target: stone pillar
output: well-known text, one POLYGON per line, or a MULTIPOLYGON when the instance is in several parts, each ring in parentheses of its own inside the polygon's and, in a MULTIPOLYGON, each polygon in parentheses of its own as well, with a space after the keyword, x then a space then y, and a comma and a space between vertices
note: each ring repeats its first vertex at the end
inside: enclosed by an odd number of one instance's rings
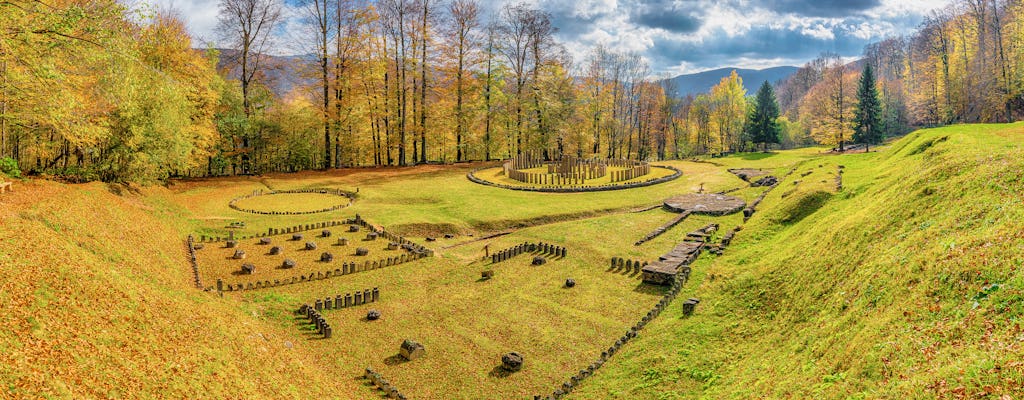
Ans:
POLYGON ((319 299, 318 298, 315 302, 315 310, 318 311, 322 310, 323 306, 322 301, 319 299))
POLYGON ((374 302, 378 301, 379 297, 379 289, 376 287, 375 286, 372 290, 372 301, 374 302))
POLYGON ((362 294, 363 293, 358 291, 354 293, 354 305, 359 305, 363 304, 362 294))
POLYGON ((349 293, 345 295, 344 302, 344 306, 346 307, 350 307, 354 305, 353 298, 351 293, 349 293))

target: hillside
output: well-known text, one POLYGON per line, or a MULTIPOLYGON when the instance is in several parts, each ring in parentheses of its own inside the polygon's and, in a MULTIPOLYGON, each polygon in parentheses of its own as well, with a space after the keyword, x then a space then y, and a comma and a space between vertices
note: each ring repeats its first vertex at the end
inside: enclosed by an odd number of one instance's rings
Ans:
POLYGON ((670 79, 680 98, 691 94, 695 95, 709 92, 711 88, 719 83, 721 79, 730 75, 734 69, 741 78, 748 93, 753 94, 764 81, 774 84, 788 77, 797 71, 797 67, 784 66, 758 70, 731 68, 723 68, 692 74, 680 75, 670 79))
POLYGON ((0 378, 0 398, 210 398, 307 397, 328 392, 339 398, 348 398, 359 386, 352 380, 321 379, 316 355, 307 350, 308 343, 288 330, 266 323, 266 310, 256 305, 240 303, 199 291, 191 283, 182 240, 186 231, 181 209, 161 201, 167 189, 155 188, 141 190, 99 184, 67 185, 44 181, 20 183, 15 192, 0 194, 0 264, 5 275, 0 281, 0 378))
POLYGON ((797 173, 815 170, 787 199, 777 190, 764 201, 772 208, 753 218, 724 256, 700 260, 684 296, 701 297, 699 315, 688 319, 662 317, 639 341, 575 398, 669 399, 674 398, 974 398, 1013 399, 1024 395, 1024 335, 1021 328, 1024 294, 1024 204, 1024 123, 1011 125, 961 126, 915 132, 879 153, 826 158, 803 163, 797 173), (842 193, 830 188, 837 163, 845 166, 842 193))

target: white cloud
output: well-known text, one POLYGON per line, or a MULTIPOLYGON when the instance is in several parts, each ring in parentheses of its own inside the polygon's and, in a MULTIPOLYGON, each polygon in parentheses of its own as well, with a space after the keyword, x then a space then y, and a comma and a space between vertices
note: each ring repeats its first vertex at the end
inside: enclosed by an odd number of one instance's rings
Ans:
MULTIPOLYGON (((654 73, 686 73, 726 66, 748 68, 760 68, 781 65, 799 65, 823 51, 839 51, 843 57, 856 57, 864 44, 891 35, 910 33, 929 11, 947 6, 950 0, 881 0, 876 7, 871 1, 835 3, 833 8, 844 10, 840 12, 823 8, 834 4, 795 0, 657 0, 659 9, 672 18, 658 19, 654 26, 645 26, 632 16, 638 8, 656 5, 654 0, 527 0, 528 4, 543 8, 554 14, 560 38, 577 61, 581 62, 593 45, 602 44, 614 50, 639 53, 650 62, 654 73), (699 24, 690 29, 674 26, 674 21, 684 21, 688 15, 698 19, 699 24), (676 50, 666 52, 665 43, 675 44, 676 50), (755 48, 751 42, 764 45, 755 48), (868 8, 859 10, 850 7, 868 8)), ((216 42, 217 2, 197 0, 147 0, 160 7, 179 9, 197 43, 216 42)), ((281 25, 282 39, 277 54, 292 54, 310 52, 301 46, 303 33, 298 10, 289 6, 285 13, 290 17, 281 25)), ((482 1, 485 9, 495 11, 516 0, 482 1)))

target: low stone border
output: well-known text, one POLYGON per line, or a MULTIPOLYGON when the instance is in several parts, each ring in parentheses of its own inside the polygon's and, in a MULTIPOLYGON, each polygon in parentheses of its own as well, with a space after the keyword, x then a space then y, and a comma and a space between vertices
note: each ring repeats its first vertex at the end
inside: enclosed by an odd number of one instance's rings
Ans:
POLYGON ((190 262, 193 272, 194 278, 194 282, 197 288, 202 289, 202 286, 199 274, 197 258, 195 252, 194 243, 194 239, 192 235, 188 235, 186 244, 189 254, 190 262))
MULTIPOLYGON (((343 297, 340 293, 333 298, 328 296, 323 299, 316 299, 313 303, 313 308, 317 311, 339 309, 362 305, 378 301, 380 293, 378 287, 361 291, 356 291, 352 293, 346 293, 343 297)), ((311 306, 307 303, 298 308, 300 313, 307 307, 311 306)))
POLYGON ((533 243, 524 242, 518 245, 503 250, 491 255, 492 264, 502 262, 522 254, 537 252, 538 250, 541 254, 548 255, 565 258, 567 254, 567 249, 563 247, 548 244, 543 242, 533 243))
POLYGON ((844 172, 844 166, 840 164, 837 168, 837 174, 835 179, 836 191, 840 193, 843 189, 842 177, 844 172))
POLYGON ((289 285, 327 279, 356 273, 369 271, 413 261, 429 256, 427 253, 412 252, 409 256, 404 255, 371 262, 367 261, 362 264, 352 263, 343 263, 342 268, 329 269, 325 271, 312 272, 307 275, 303 274, 282 280, 276 279, 274 281, 266 280, 244 283, 226 284, 219 278, 217 282, 217 290, 229 292, 236 291, 248 291, 289 285))
POLYGON ((238 211, 262 215, 302 215, 327 212, 338 210, 347 207, 353 203, 353 197, 351 194, 338 189, 318 188, 312 189, 274 190, 267 192, 260 190, 254 191, 253 193, 235 198, 229 201, 229 207, 238 211), (314 193, 334 195, 348 199, 348 203, 318 210, 304 211, 268 211, 252 209, 248 209, 237 206, 236 202, 245 199, 262 196, 280 194, 293 194, 295 193, 314 193))
POLYGON ((639 246, 646 242, 651 240, 659 236, 668 230, 677 225, 687 218, 691 213, 691 211, 684 211, 679 215, 675 217, 667 223, 657 228, 643 238, 634 243, 635 246, 639 246))
POLYGON ((647 261, 629 260, 619 257, 613 257, 610 262, 610 266, 608 272, 613 272, 617 273, 621 271, 638 275, 639 276, 643 267, 649 264, 647 261))
POLYGON ((650 186, 671 181, 678 178, 682 175, 682 171, 674 167, 668 166, 658 166, 652 165, 651 168, 660 168, 675 171, 672 175, 660 178, 626 184, 610 184, 599 186, 581 186, 559 187, 543 187, 515 186, 495 183, 475 177, 475 173, 485 169, 490 169, 495 167, 479 168, 467 174, 467 178, 471 181, 477 184, 511 190, 551 193, 583 193, 629 189, 650 186))
POLYGON ((247 236, 241 236, 235 237, 234 232, 229 232, 229 236, 225 237, 200 235, 199 240, 200 243, 213 243, 231 240, 242 240, 286 234, 297 233, 317 229, 321 229, 349 224, 353 224, 358 223, 359 216, 357 214, 355 219, 350 219, 342 221, 329 221, 282 228, 268 228, 268 232, 259 234, 247 236))
POLYGON ((304 305, 296 312, 299 314, 304 314, 316 328, 318 334, 323 335, 324 340, 332 337, 332 329, 330 325, 320 313, 319 311, 308 305, 304 305))
POLYGON ((372 384, 377 388, 383 391, 386 398, 405 400, 406 398, 397 388, 379 374, 368 367, 365 372, 364 378, 371 381, 372 384))

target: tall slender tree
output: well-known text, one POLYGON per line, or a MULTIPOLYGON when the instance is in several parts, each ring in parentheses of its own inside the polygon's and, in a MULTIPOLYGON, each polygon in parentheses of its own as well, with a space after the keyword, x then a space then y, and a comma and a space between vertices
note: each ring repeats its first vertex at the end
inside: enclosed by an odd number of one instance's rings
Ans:
POLYGON ((456 107, 455 111, 456 127, 456 161, 463 161, 464 149, 463 138, 466 134, 467 120, 464 106, 465 98, 465 76, 467 72, 467 67, 471 67, 474 63, 472 56, 476 42, 475 31, 479 25, 479 16, 480 6, 476 0, 454 0, 449 5, 449 11, 453 24, 452 28, 453 34, 450 40, 455 41, 454 46, 456 50, 457 66, 455 79, 456 91, 456 107))
POLYGON ((880 143, 883 138, 883 129, 881 119, 881 104, 872 65, 867 63, 859 81, 857 95, 858 100, 854 116, 854 133, 852 139, 855 143, 863 143, 869 151, 869 145, 880 143))
POLYGON ((762 151, 767 152, 768 144, 773 143, 777 144, 780 143, 780 130, 777 120, 780 114, 779 107, 773 87, 765 80, 756 94, 756 102, 748 118, 747 133, 752 141, 756 144, 762 144, 762 151))

